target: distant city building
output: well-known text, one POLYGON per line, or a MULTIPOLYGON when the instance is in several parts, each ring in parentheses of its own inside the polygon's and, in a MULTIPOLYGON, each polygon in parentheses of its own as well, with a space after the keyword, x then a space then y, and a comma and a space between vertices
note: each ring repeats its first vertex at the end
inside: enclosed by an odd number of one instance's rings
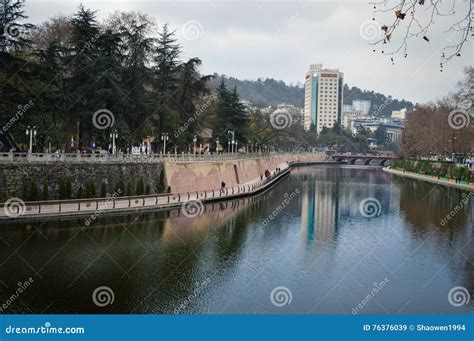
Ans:
POLYGON ((310 64, 310 70, 306 73, 305 80, 305 97, 304 118, 303 122, 305 130, 309 130, 313 124, 318 135, 324 127, 333 128, 336 122, 341 122, 343 97, 343 73, 336 69, 323 69, 322 64, 310 64))
POLYGON ((351 122, 363 116, 362 112, 360 111, 356 111, 352 109, 352 106, 345 105, 342 107, 346 107, 345 109, 343 108, 341 123, 342 127, 346 129, 351 127, 351 122), (346 109, 351 108, 348 110, 346 109))
POLYGON ((403 109, 395 111, 392 111, 391 118, 394 119, 405 120, 406 118, 407 109, 405 108, 403 108, 403 109))
POLYGON ((353 100, 352 103, 353 110, 360 111, 362 112, 364 116, 368 115, 370 111, 371 105, 371 101, 363 100, 353 100))
POLYGON ((351 104, 347 105, 349 104, 343 104, 342 109, 343 112, 349 112, 354 110, 351 104))

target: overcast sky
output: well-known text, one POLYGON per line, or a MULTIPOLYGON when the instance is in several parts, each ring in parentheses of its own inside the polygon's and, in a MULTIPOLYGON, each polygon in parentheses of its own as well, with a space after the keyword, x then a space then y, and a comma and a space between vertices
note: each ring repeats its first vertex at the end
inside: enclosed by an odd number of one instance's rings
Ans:
MULTIPOLYGON (((463 53, 444 67, 444 71, 440 72, 440 62, 441 46, 455 42, 457 38, 444 33, 454 21, 453 17, 437 18, 429 35, 430 43, 416 37, 409 41, 407 59, 401 54, 394 56, 395 66, 391 63, 390 58, 381 55, 382 46, 376 48, 376 54, 369 43, 375 41, 370 39, 377 30, 372 30, 373 5, 369 5, 368 1, 351 0, 339 1, 295 1, 291 2, 275 1, 176 1, 72 0, 26 0, 26 11, 30 22, 38 24, 59 13, 68 15, 74 12, 81 1, 87 7, 98 10, 98 19, 103 20, 114 11, 139 11, 154 17, 158 24, 169 23, 177 32, 185 57, 199 56, 203 62, 202 73, 220 73, 243 79, 272 78, 294 83, 303 82, 305 73, 311 63, 321 63, 328 68, 337 68, 345 74, 345 82, 350 85, 391 95, 395 98, 419 102, 435 100, 456 89, 456 84, 462 77, 463 66, 472 65, 474 54, 472 41, 464 47, 463 53)), ((389 24, 394 14, 390 13, 375 14, 376 22, 380 24, 389 24)), ((467 0, 457 0, 458 14, 467 9, 467 0)), ((393 42, 389 46, 397 47, 397 38, 403 34, 401 30, 394 34, 393 42)), ((427 11, 423 8, 417 12, 427 19, 427 11)), ((384 50, 391 49, 385 44, 384 50)))

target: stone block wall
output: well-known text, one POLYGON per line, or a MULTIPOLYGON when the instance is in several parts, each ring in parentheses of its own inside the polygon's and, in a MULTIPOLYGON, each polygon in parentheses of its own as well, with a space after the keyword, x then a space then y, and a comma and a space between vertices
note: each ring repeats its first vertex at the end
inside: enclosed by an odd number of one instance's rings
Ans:
POLYGON ((39 195, 40 199, 44 184, 48 185, 48 196, 49 200, 58 199, 60 182, 68 176, 71 180, 73 197, 77 192, 80 185, 85 186, 86 182, 91 178, 95 183, 97 196, 101 195, 100 194, 102 182, 106 184, 107 193, 115 193, 115 186, 121 179, 124 183, 131 182, 134 189, 137 182, 142 176, 145 184, 149 184, 151 188, 151 193, 157 193, 162 192, 164 188, 163 181, 163 164, 161 163, 85 163, 58 163, 42 164, 33 163, 29 164, 0 164, 0 203, 14 196, 22 198, 23 185, 30 186, 31 180, 35 181, 39 190, 39 195))

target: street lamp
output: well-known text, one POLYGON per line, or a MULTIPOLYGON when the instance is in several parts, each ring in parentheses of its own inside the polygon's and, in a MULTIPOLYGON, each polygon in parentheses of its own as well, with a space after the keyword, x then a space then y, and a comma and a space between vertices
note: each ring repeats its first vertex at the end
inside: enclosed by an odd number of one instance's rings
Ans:
POLYGON ((31 154, 32 153, 33 137, 36 137, 37 133, 36 127, 34 125, 32 128, 29 126, 28 126, 26 131, 26 135, 29 136, 29 154, 31 154))
POLYGON ((110 134, 110 138, 112 138, 112 154, 115 154, 116 152, 116 140, 118 137, 118 135, 117 130, 115 130, 111 133, 110 134))
POLYGON ((216 141, 216 150, 218 156, 219 153, 219 138, 217 138, 216 141))
POLYGON ((166 153, 166 144, 169 139, 168 133, 164 133, 161 135, 161 139, 163 142, 163 155, 167 154, 166 153))
POLYGON ((193 139, 193 143, 194 147, 193 150, 193 154, 197 153, 196 152, 196 151, 197 135, 194 135, 193 139))
POLYGON ((234 152, 233 147, 234 142, 235 144, 235 131, 231 130, 228 130, 227 133, 232 135, 231 146, 231 153, 233 153, 234 152))
POLYGON ((239 141, 235 140, 235 147, 234 151, 237 152, 238 152, 238 142, 239 141))

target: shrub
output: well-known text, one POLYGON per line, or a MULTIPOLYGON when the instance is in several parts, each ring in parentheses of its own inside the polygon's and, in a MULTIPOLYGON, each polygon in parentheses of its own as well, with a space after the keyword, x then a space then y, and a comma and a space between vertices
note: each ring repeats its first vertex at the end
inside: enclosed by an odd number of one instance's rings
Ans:
POLYGON ((107 191, 105 182, 102 182, 101 187, 101 197, 104 198, 107 196, 107 191))
POLYGON ((123 180, 121 178, 117 183, 115 187, 115 191, 121 193, 121 196, 123 196, 125 192, 125 185, 123 180))
POLYGON ((42 200, 44 200, 44 201, 48 200, 48 185, 46 183, 43 185, 42 196, 42 200))
POLYGON ((83 198, 84 194, 83 191, 83 187, 84 186, 80 185, 77 191, 77 198, 79 199, 83 198))
POLYGON ((35 180, 31 180, 30 185, 29 200, 32 201, 37 201, 39 197, 38 192, 38 186, 35 180))

